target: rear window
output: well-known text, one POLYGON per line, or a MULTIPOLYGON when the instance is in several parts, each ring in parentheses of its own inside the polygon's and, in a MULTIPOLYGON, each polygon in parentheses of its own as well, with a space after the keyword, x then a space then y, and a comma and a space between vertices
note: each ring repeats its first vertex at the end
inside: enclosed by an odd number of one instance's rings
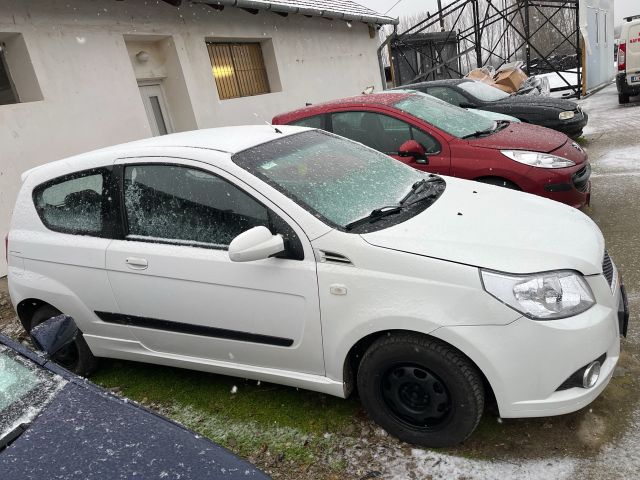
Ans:
POLYGON ((106 212, 111 211, 112 196, 108 191, 107 187, 109 171, 100 169, 65 176, 45 183, 34 190, 33 198, 37 212, 45 226, 51 230, 65 233, 98 236, 104 236, 106 212))

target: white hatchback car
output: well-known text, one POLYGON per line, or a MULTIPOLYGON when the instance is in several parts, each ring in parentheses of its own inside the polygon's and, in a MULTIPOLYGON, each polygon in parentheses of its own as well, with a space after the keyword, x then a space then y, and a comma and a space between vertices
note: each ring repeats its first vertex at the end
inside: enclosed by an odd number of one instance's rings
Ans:
POLYGON ((357 143, 317 130, 282 125, 212 129, 164 136, 109 148, 41 166, 25 173, 8 238, 9 286, 20 319, 27 330, 60 311, 73 317, 83 334, 59 360, 78 373, 89 373, 97 357, 113 357, 258 379, 346 397, 356 388, 368 414, 386 430, 406 441, 427 446, 452 445, 465 439, 478 424, 486 397, 495 397, 502 417, 548 416, 574 411, 590 403, 607 385, 619 356, 619 335, 626 330, 628 311, 620 278, 605 249, 602 234, 589 218, 575 209, 542 198, 474 182, 425 174, 357 143))

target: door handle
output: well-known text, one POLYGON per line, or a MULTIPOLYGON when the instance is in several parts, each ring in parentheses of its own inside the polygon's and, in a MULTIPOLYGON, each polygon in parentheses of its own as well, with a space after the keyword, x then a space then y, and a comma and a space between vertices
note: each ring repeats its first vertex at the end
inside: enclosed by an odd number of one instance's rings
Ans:
POLYGON ((138 270, 142 270, 147 268, 148 267, 148 263, 146 259, 138 257, 127 257, 125 261, 128 267, 132 269, 138 270))

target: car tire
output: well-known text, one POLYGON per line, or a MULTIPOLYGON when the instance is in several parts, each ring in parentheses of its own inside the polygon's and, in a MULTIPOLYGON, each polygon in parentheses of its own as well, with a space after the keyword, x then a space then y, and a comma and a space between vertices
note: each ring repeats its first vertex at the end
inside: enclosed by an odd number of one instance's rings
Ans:
POLYGON ((497 177, 484 177, 486 178, 481 178, 477 180, 479 182, 492 185, 503 187, 508 189, 517 190, 521 189, 514 183, 510 181, 503 178, 497 177))
POLYGON ((484 390, 481 375, 473 364, 459 352, 443 342, 423 336, 412 334, 397 334, 383 337, 374 342, 365 353, 358 369, 357 382, 360 399, 369 416, 389 433, 406 442, 427 447, 445 447, 455 445, 465 440, 474 431, 482 416, 484 404, 484 390))
POLYGON ((619 102, 619 104, 628 104, 630 100, 630 96, 628 94, 624 94, 620 93, 618 96, 619 102))
MULTIPOLYGON (((81 376, 87 376, 93 372, 97 366, 97 359, 91 352, 80 330, 78 330, 78 334, 72 343, 52 356, 51 359, 68 370, 81 376)), ((31 319, 30 326, 31 329, 52 317, 58 316, 62 313, 50 305, 43 305, 35 311, 31 319)))

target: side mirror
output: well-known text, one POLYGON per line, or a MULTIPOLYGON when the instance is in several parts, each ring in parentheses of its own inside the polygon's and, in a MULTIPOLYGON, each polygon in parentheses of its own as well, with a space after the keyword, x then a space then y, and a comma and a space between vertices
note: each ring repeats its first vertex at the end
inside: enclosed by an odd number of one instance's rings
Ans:
POLYGON ((250 229, 242 233, 233 239, 229 246, 228 251, 230 260, 236 262, 242 262, 260 260, 265 259, 280 252, 284 251, 284 241, 281 235, 273 235, 265 226, 259 226, 250 229))
POLYGON ((426 152, 424 148, 421 144, 414 140, 408 140, 401 145, 398 151, 398 155, 401 157, 412 157, 415 162, 419 164, 428 164, 428 158, 426 152))
POLYGON ((30 336, 37 349, 45 353, 48 358, 50 358, 66 346, 74 341, 78 333, 78 329, 72 317, 65 315, 61 315, 51 318, 38 325, 31 330, 30 336))

